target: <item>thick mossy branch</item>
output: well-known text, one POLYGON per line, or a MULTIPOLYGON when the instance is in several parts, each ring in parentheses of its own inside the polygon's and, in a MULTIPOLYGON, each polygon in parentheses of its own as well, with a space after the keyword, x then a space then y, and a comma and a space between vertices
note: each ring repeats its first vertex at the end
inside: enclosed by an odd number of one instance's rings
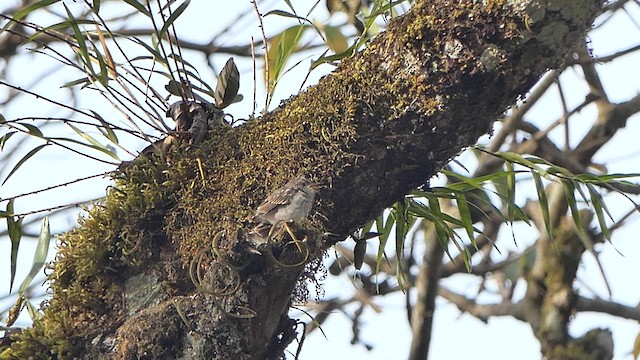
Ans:
MULTIPOLYGON (((317 259, 328 245, 334 244, 415 187, 428 181, 444 164, 491 129, 491 124, 516 98, 524 94, 547 69, 554 68, 589 28, 601 2, 560 0, 542 3, 511 1, 419 1, 407 15, 393 21, 363 52, 343 61, 335 71, 314 86, 283 103, 277 110, 237 128, 215 128, 198 148, 172 154, 169 168, 136 167, 108 193, 107 200, 93 208, 79 228, 65 235, 51 278, 53 295, 43 318, 16 338, 11 348, 0 353, 0 359, 30 358, 46 353, 62 357, 125 358, 152 354, 157 357, 258 359, 276 357, 291 338, 293 325, 285 319, 290 297, 302 268, 277 266, 265 255, 250 255, 243 240, 249 225, 242 222, 271 191, 298 175, 323 183, 308 223, 295 224, 301 238, 307 236, 311 259, 317 259), (236 270, 242 281, 236 292, 224 298, 197 293, 187 271, 196 257, 204 272, 215 268, 212 261, 236 270), (153 297, 141 305, 130 292, 132 278, 154 284, 153 297), (233 318, 234 310, 247 308, 256 316, 250 319, 233 318), (165 337, 158 314, 164 318, 174 341, 165 337), (134 337, 147 335, 163 344, 152 341, 136 343, 134 337)), ((289 250, 275 254, 280 263, 296 264, 301 256, 289 250)))
MULTIPOLYGON (((324 231, 344 235, 375 216, 414 187, 424 183, 466 146, 474 144, 478 137, 490 131, 492 122, 517 98, 525 93, 546 70, 558 66, 567 52, 589 27, 598 7, 595 1, 543 5, 536 3, 512 3, 532 10, 517 9, 505 2, 470 2, 428 1, 418 3, 410 13, 394 22, 360 54, 342 62, 334 72, 309 89, 282 104, 279 109, 240 128, 216 136, 196 155, 202 159, 206 176, 202 187, 197 180, 193 189, 185 189, 178 204, 179 213, 169 224, 183 228, 173 235, 183 243, 200 239, 226 226, 220 223, 224 218, 239 219, 250 213, 269 191, 297 175, 308 177, 327 185, 318 195, 316 225, 324 231)), ((326 240, 331 243, 344 237, 326 240)))

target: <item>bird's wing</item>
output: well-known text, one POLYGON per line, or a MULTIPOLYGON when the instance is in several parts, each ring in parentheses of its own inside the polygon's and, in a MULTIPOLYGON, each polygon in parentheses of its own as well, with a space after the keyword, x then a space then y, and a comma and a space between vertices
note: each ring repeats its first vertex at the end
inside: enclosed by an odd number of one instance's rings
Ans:
POLYGON ((287 189, 280 189, 269 195, 266 199, 262 204, 258 206, 256 213, 259 214, 265 214, 269 212, 278 206, 290 204, 289 203, 294 194, 296 190, 289 188, 287 189))

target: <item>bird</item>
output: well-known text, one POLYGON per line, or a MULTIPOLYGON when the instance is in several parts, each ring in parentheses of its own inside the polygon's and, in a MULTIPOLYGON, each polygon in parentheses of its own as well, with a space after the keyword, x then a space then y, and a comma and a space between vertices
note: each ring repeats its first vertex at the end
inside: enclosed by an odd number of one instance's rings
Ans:
POLYGON ((282 225, 297 245, 298 241, 288 225, 289 222, 296 222, 305 219, 309 214, 313 206, 316 194, 321 185, 301 177, 297 177, 292 179, 283 186, 270 193, 267 197, 257 208, 254 214, 249 215, 246 220, 257 224, 249 234, 250 239, 257 243, 269 242, 275 230, 282 225), (269 232, 264 236, 267 229, 269 232))

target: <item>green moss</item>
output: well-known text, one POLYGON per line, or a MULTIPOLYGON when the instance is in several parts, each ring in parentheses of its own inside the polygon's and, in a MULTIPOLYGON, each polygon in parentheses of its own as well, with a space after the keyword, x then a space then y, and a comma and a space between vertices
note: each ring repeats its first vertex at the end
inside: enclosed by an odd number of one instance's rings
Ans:
POLYGON ((118 319, 118 308, 122 312, 123 282, 143 265, 154 258, 154 242, 161 233, 152 234, 153 229, 162 229, 161 222, 163 214, 171 202, 170 189, 162 184, 162 166, 158 167, 150 162, 144 162, 135 166, 116 179, 116 186, 109 189, 105 199, 93 205, 79 221, 80 226, 59 237, 59 248, 48 279, 54 296, 43 308, 42 317, 36 320, 32 328, 27 328, 13 338, 14 342, 10 348, 0 354, 0 359, 53 358, 68 358, 76 356, 81 350, 73 345, 78 343, 81 348, 85 346, 84 341, 112 326, 118 319))

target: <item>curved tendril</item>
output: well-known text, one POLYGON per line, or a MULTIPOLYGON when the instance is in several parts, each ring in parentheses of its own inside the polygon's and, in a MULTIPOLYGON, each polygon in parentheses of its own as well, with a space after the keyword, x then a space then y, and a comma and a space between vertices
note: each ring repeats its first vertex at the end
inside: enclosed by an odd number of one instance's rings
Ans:
POLYGON ((249 319, 254 317, 257 316, 257 312, 250 308, 245 306, 238 306, 238 309, 242 309, 247 312, 244 314, 235 314, 225 310, 219 302, 214 298, 213 300, 214 304, 218 310, 222 312, 225 315, 233 318, 242 319, 249 319))
MULTIPOLYGON (((247 319, 255 317, 257 314, 254 310, 246 306, 239 305, 236 307, 244 313, 238 314, 234 314, 225 310, 218 301, 217 297, 227 297, 233 295, 240 289, 241 283, 240 275, 234 266, 230 264, 224 253, 221 252, 218 243, 220 239, 224 234, 224 231, 219 231, 212 240, 211 249, 215 263, 212 265, 218 265, 228 268, 231 274, 231 285, 229 285, 219 291, 215 291, 212 283, 210 287, 202 284, 206 280, 202 272, 202 263, 207 249, 202 249, 191 262, 189 268, 189 274, 192 282, 198 291, 212 296, 213 302, 217 309, 222 313, 229 317, 241 319, 247 319)), ((184 315, 179 307, 180 303, 174 304, 180 316, 185 323, 190 328, 184 315)), ((303 263, 309 258, 309 250, 307 247, 307 254, 303 263)), ((249 262, 241 266, 247 266, 249 262)))
POLYGON ((223 258, 218 250, 217 245, 218 239, 223 235, 223 231, 219 231, 215 236, 212 242, 212 252, 219 265, 227 267, 232 275, 233 286, 229 285, 219 291, 214 290, 212 286, 203 285, 205 279, 202 273, 202 266, 201 266, 206 250, 206 249, 201 250, 191 262, 189 269, 189 274, 192 281, 197 290, 203 293, 215 296, 229 296, 237 292, 241 284, 240 274, 223 258))
POLYGON ((174 307, 175 307, 178 314, 184 323, 190 331, 193 331, 194 329, 190 324, 186 316, 182 310, 181 305, 184 300, 187 300, 184 298, 179 298, 181 299, 174 300, 173 303, 174 307))
MULTIPOLYGON (((267 253, 269 257, 277 266, 282 271, 294 271, 301 266, 302 266, 309 260, 310 256, 310 250, 308 246, 303 243, 299 243, 305 246, 299 248, 304 250, 304 258, 300 262, 292 264, 286 264, 276 259, 270 247, 267 253)), ((284 246, 290 245, 292 244, 297 246, 298 248, 299 244, 293 241, 291 241, 284 244, 284 246)))

